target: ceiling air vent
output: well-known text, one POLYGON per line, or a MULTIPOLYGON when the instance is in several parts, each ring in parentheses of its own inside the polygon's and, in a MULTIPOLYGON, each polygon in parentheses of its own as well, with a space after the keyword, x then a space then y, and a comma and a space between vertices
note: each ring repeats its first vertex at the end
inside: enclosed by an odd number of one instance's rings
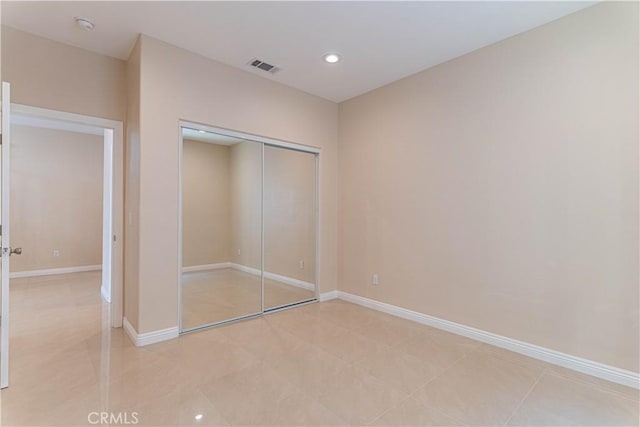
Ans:
POLYGON ((247 64, 251 66, 267 72, 274 73, 275 73, 280 70, 279 68, 275 66, 255 58, 248 62, 249 63, 247 64))

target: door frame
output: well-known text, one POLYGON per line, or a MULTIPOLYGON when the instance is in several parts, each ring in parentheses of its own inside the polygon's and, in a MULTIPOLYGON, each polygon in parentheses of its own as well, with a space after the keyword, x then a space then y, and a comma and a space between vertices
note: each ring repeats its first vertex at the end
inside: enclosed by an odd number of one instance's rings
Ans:
POLYGON ((11 103, 11 115, 27 119, 24 125, 29 126, 28 120, 33 123, 44 122, 53 123, 62 130, 72 131, 84 133, 94 133, 102 129, 104 140, 103 206, 102 261, 103 268, 101 290, 102 297, 110 303, 111 327, 116 328, 123 327, 123 258, 124 236, 123 229, 124 185, 124 152, 123 123, 120 121, 20 104, 11 103), (111 265, 110 271, 105 271, 104 265, 111 265), (110 290, 104 288, 108 283, 110 290), (112 208, 108 209, 109 200, 112 208))
POLYGON ((319 203, 320 197, 320 148, 271 138, 185 120, 178 120, 179 143, 178 154, 178 259, 177 277, 178 325, 179 334, 188 333, 215 326, 262 315, 268 313, 284 310, 289 308, 319 301, 320 290, 320 256, 319 251, 320 213, 319 203), (182 208, 183 159, 183 127, 206 132, 210 132, 262 144, 262 151, 261 162, 262 166, 261 177, 261 265, 261 312, 204 325, 184 330, 182 322, 182 208), (264 303, 264 174, 264 146, 270 146, 288 149, 313 154, 315 158, 314 164, 315 172, 314 218, 315 222, 315 271, 314 278, 315 282, 314 297, 310 300, 265 310, 264 303))

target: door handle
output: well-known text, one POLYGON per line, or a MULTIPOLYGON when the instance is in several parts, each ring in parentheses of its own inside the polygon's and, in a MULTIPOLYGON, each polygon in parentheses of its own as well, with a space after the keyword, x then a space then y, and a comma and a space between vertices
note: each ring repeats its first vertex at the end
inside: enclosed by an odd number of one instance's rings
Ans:
POLYGON ((21 255, 22 253, 22 248, 2 248, 2 251, 1 256, 10 256, 13 254, 17 255, 21 255))

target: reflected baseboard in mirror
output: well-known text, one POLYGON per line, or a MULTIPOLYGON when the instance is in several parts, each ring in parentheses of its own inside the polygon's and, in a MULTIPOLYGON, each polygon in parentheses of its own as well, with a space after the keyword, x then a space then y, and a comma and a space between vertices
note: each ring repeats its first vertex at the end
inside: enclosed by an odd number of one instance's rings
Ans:
MULTIPOLYGON (((213 268, 206 266, 184 267, 182 276, 183 311, 182 329, 187 330, 242 317, 248 314, 261 314, 260 300, 261 284, 255 279, 260 277, 260 271, 231 263, 221 263, 213 268)), ((298 283, 288 278, 268 279, 269 274, 265 272, 265 307, 275 308, 289 305, 293 301, 308 301, 315 299, 313 284, 307 283, 298 283)))

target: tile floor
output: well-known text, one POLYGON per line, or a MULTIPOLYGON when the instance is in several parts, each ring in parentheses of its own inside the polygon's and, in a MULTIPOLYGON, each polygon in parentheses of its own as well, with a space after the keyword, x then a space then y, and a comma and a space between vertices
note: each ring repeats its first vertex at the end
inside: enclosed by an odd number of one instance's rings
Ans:
MULTIPOLYGON (((112 330, 104 325, 108 320, 107 306, 99 300, 99 275, 91 272, 63 276, 14 280, 12 286, 11 386, 1 392, 2 426, 58 425, 63 426, 89 425, 89 413, 105 411, 133 420, 134 411, 139 425, 157 426, 200 425, 340 426, 347 425, 404 426, 452 425, 513 426, 638 425, 638 391, 569 371, 458 336, 339 301, 317 303, 187 335, 171 341, 140 348, 134 347, 120 329, 112 330)), ((121 419, 110 425, 124 425, 126 418, 121 419)))
MULTIPOLYGON (((212 270, 184 273, 182 278, 183 330, 261 312, 261 277, 230 268, 212 270)), ((269 309, 315 298, 313 291, 265 278, 265 308, 269 309)))

